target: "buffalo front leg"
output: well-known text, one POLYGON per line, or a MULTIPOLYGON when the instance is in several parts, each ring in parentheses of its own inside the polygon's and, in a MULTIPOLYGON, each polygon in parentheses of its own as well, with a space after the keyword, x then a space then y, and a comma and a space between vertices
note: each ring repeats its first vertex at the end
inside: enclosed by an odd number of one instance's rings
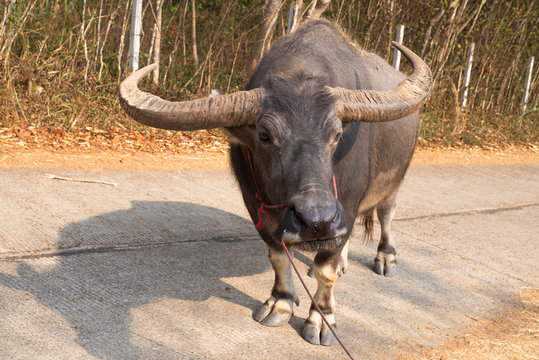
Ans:
MULTIPOLYGON (((314 296, 315 301, 331 326, 336 329, 335 312, 335 303, 333 291, 335 282, 342 273, 345 266, 343 262, 343 256, 342 252, 322 251, 316 255, 313 266, 314 270, 314 276, 317 280, 318 286, 317 290, 314 296)), ((335 343, 336 339, 325 323, 313 304, 311 304, 308 318, 306 319, 302 333, 304 339, 313 344, 331 345, 335 343)), ((344 250, 347 252, 347 245, 344 250)))
POLYGON ((274 284, 270 298, 252 315, 254 319, 264 325, 269 326, 280 326, 287 322, 291 317, 293 313, 293 303, 299 304, 299 299, 296 293, 293 281, 290 262, 284 250, 276 250, 270 247, 269 250, 269 259, 275 274, 275 279, 274 284))
POLYGON ((396 274, 396 244, 391 231, 391 226, 395 213, 396 204, 394 195, 387 203, 377 208, 377 215, 380 222, 381 230, 381 236, 374 264, 374 269, 377 274, 387 276, 392 276, 396 274))

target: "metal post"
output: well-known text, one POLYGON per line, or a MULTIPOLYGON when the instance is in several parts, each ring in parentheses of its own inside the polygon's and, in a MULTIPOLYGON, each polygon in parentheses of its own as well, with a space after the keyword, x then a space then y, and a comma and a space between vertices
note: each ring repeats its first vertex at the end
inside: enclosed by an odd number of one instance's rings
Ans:
MULTIPOLYGON (((392 66, 396 69, 398 70, 400 66, 401 53, 398 49, 394 49, 394 52, 392 66)), ((397 30, 396 37, 395 41, 400 44, 402 44, 403 40, 404 28, 404 24, 403 26, 402 24, 397 26, 397 30)))
POLYGON ((533 56, 529 58, 524 84, 524 90, 522 100, 522 113, 525 113, 527 108, 527 104, 529 93, 529 89, 531 82, 532 73, 533 73, 534 58, 533 56))
POLYGON ((467 104, 467 99, 471 75, 473 56, 475 45, 474 41, 469 45, 468 50, 468 55, 466 67, 466 71, 463 96, 461 103, 461 108, 465 108, 467 104))
POLYGON ((130 39, 129 62, 128 64, 130 69, 133 71, 137 70, 139 66, 140 39, 141 35, 142 11, 142 0, 133 0, 132 10, 131 27, 130 39))

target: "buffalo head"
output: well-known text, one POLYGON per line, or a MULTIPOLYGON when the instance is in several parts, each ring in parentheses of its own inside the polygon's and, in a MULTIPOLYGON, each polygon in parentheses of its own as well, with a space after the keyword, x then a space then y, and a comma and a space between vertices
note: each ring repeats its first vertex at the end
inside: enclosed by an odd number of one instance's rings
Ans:
POLYGON ((320 77, 301 72, 288 77, 284 74, 273 74, 261 87, 236 93, 181 102, 170 102, 138 89, 137 83, 157 66, 152 64, 131 74, 120 86, 120 99, 123 109, 138 122, 158 128, 177 130, 190 130, 226 127, 233 141, 242 144, 252 156, 251 175, 259 184, 264 203, 283 206, 277 211, 273 211, 277 221, 272 237, 278 242, 282 239, 288 243, 313 250, 339 246, 343 235, 351 231, 338 198, 338 190, 334 186, 332 158, 347 122, 379 122, 395 120, 416 112, 426 99, 432 84, 430 69, 417 55, 402 45, 393 43, 413 65, 414 72, 391 91, 355 90, 327 86, 328 82, 320 77))

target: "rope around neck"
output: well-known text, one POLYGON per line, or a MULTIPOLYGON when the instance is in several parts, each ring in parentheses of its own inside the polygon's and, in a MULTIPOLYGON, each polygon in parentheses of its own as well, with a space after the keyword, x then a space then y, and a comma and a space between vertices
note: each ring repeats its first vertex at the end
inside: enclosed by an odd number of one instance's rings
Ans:
MULTIPOLYGON (((256 197, 259 201, 261 205, 257 212, 258 218, 258 223, 254 226, 259 231, 263 226, 263 222, 262 213, 266 214, 266 215, 275 231, 277 227, 273 221, 268 209, 273 209, 287 207, 283 204, 275 205, 268 205, 264 200, 261 194, 260 189, 255 174, 250 150, 246 147, 251 172, 256 188, 256 197)), ((354 360, 353 356, 345 346, 336 333, 333 327, 331 326, 308 289, 296 266, 290 253, 283 240, 280 241, 292 266, 296 274, 305 290, 322 319, 334 336, 340 345, 351 360, 354 360)), ((337 187, 336 186, 335 176, 333 173, 333 183, 335 198, 338 199, 337 187)))

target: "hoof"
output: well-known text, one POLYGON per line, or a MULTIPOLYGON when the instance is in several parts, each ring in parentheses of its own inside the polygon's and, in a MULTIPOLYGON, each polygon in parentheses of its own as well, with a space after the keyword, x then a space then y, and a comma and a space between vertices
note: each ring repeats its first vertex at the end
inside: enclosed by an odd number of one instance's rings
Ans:
POLYGON ((397 264, 396 259, 394 254, 387 254, 379 251, 374 261, 374 270, 377 274, 382 275, 389 277, 396 275, 397 264))
MULTIPOLYGON (((302 337, 311 344, 328 346, 332 345, 336 343, 336 339, 335 337, 325 322, 323 322, 319 314, 317 313, 310 316, 305 322, 302 332, 302 337), (312 321, 311 318, 316 318, 316 321, 312 321), (320 320, 320 323, 317 321, 320 320)), ((336 331, 336 324, 333 315, 330 315, 326 317, 335 331, 336 331)))
MULTIPOLYGON (((324 322, 320 336, 321 340, 320 339, 320 344, 326 346, 330 346, 336 343, 336 339, 332 332, 330 330, 324 322)), ((331 325, 336 332, 337 328, 336 324, 331 325)))
POLYGON ((318 345, 320 344, 320 329, 316 326, 314 324, 308 323, 306 322, 302 331, 302 337, 311 344, 318 345))
POLYGON ((292 300, 284 299, 275 299, 273 296, 265 302, 253 315, 254 320, 266 326, 274 327, 283 325, 289 321, 293 313, 293 307, 292 300))

